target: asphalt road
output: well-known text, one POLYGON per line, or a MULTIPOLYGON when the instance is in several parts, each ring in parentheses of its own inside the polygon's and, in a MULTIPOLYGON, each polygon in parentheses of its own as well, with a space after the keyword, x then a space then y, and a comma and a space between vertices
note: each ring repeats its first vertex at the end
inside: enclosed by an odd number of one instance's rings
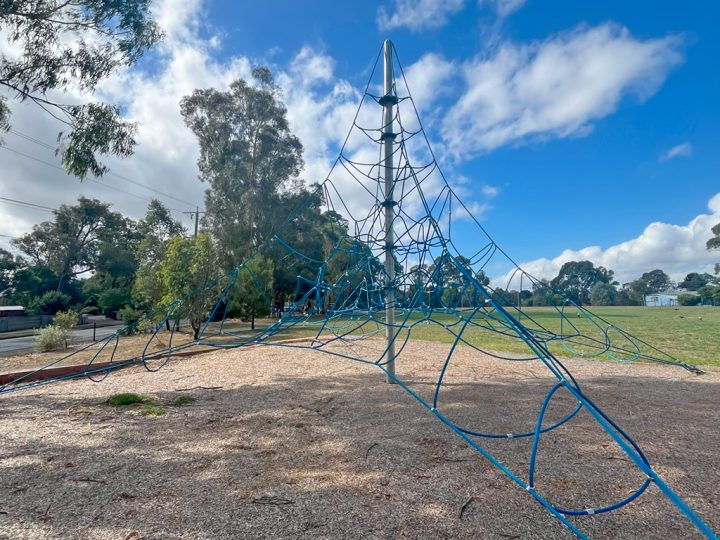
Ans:
MULTIPOLYGON (((35 348, 36 336, 32 336, 20 337, 0 340, 0 354, 8 353, 16 351, 31 350, 35 348)), ((93 328, 75 330, 71 331, 71 340, 76 342, 79 341, 92 341, 93 335, 93 328)), ((122 325, 108 326, 96 328, 96 339, 100 339, 112 334, 117 330, 123 327, 122 325)))

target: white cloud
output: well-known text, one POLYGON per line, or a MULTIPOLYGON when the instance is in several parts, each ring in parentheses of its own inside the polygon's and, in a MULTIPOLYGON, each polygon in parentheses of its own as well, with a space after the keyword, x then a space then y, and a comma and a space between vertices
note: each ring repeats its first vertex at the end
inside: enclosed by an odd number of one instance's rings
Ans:
MULTIPOLYGON (((243 55, 219 61, 216 56, 217 36, 201 37, 201 2, 184 3, 179 0, 164 0, 154 5, 154 15, 167 34, 166 40, 153 53, 153 70, 145 71, 135 68, 124 70, 103 83, 97 91, 97 98, 123 104, 127 118, 139 124, 136 153, 127 160, 105 159, 112 171, 183 200, 188 204, 160 196, 164 203, 177 210, 175 216, 190 221, 180 212, 194 209, 195 204, 202 205, 205 186, 197 178, 198 146, 194 136, 184 125, 179 109, 180 99, 197 88, 226 88, 237 78, 250 79, 253 62, 243 55)), ((362 93, 347 81, 335 76, 335 60, 323 52, 306 46, 299 51, 288 65, 273 69, 281 87, 291 129, 303 142, 305 167, 301 175, 307 184, 324 181, 352 123, 362 93)), ((112 202, 115 209, 137 219, 144 213, 148 198, 158 196, 111 175, 100 180, 101 185, 90 179, 82 183, 59 170, 0 149, 4 171, 0 181, 0 190, 14 198, 53 207, 74 202, 80 194, 112 202), (113 191, 108 185, 137 195, 113 191)), ((411 87, 417 86, 422 103, 430 103, 437 97, 424 82, 437 83, 450 77, 453 65, 437 55, 429 54, 421 58, 418 65, 410 65, 407 71, 411 87)), ((18 130, 51 145, 62 126, 31 105, 13 102, 13 121, 18 130)), ((34 223, 51 218, 49 213, 0 203, 0 234, 18 236, 28 231, 34 223)), ((351 211, 359 218, 368 210, 372 196, 348 173, 338 167, 333 177, 351 211)), ((357 129, 347 142, 345 156, 366 163, 377 162, 378 147, 364 134, 357 129)), ((58 163, 51 148, 44 148, 12 134, 7 135, 8 146, 51 163, 58 163)), ((356 123, 365 127, 378 127, 380 107, 367 100, 356 123)), ((427 197, 438 195, 441 186, 438 178, 432 177, 424 185, 427 197)), ((422 141, 416 136, 409 151, 426 160, 427 155, 416 148, 422 141)), ((409 213, 419 209, 419 201, 412 197, 407 200, 409 213)), ((413 113, 408 101, 403 102, 404 121, 413 113)), ((87 97, 74 90, 65 100, 79 100, 87 97)))
MULTIPOLYGON (((577 250, 567 249, 553 259, 542 258, 519 264, 522 269, 539 279, 551 279, 555 277, 563 264, 570 261, 589 260, 596 264, 615 271, 615 278, 623 284, 637 278, 643 273, 660 267, 675 280, 681 280, 688 272, 713 272, 714 264, 720 260, 720 253, 706 250, 706 242, 712 236, 711 228, 720 221, 720 193, 716 193, 708 202, 709 213, 699 214, 686 225, 679 225, 657 222, 649 224, 641 234, 635 238, 604 249, 598 246, 590 246, 577 250)), ((494 285, 506 286, 511 274, 493 280, 494 285)))
POLYGON ((496 197, 499 193, 499 188, 495 186, 487 185, 485 185, 481 188, 482 194, 489 198, 493 198, 496 197))
MULTIPOLYGON (((158 197, 167 205, 181 211, 194 209, 195 204, 203 205, 203 192, 208 187, 197 180, 198 145, 193 134, 184 125, 179 109, 180 99, 197 88, 226 88, 237 78, 250 79, 253 61, 241 55, 219 62, 212 53, 217 44, 217 36, 199 37, 201 1, 162 0, 153 6, 153 14, 166 33, 166 40, 151 54, 156 55, 151 73, 134 68, 123 71, 102 83, 97 92, 97 98, 123 104, 128 119, 140 123, 135 154, 127 160, 105 159, 112 171, 193 204, 185 204, 162 196, 158 197)), ((277 80, 284 90, 292 129, 300 138, 306 148, 304 177, 308 182, 323 181, 352 121, 360 94, 345 81, 329 84, 335 64, 333 59, 306 47, 299 52, 285 71, 276 70, 277 80)), ((74 202, 80 194, 113 202, 114 208, 133 218, 141 217, 149 198, 157 196, 112 175, 102 178, 101 183, 138 194, 140 198, 115 191, 91 179, 81 182, 57 169, 0 149, 4 171, 0 181, 0 191, 20 200, 30 201, 52 207, 74 202)), ((64 127, 27 103, 11 102, 14 127, 19 131, 53 146, 55 134, 64 127)), ((49 213, 0 203, 0 234, 16 236, 27 232, 35 222, 52 218, 49 213)), ((59 163, 51 150, 9 133, 6 137, 6 146, 51 163, 59 163)), ((63 100, 79 100, 87 97, 73 89, 63 100)), ((0 244, 5 244, 6 237, 0 237, 0 244)), ((179 211, 174 217, 184 218, 179 211)))
POLYGON ((505 18, 522 8, 526 1, 527 0, 478 0, 478 4, 482 7, 490 7, 495 11, 500 18, 505 18))
POLYGON ((641 102, 656 92, 672 68, 682 62, 681 40, 676 36, 642 40, 634 38, 625 27, 609 23, 594 27, 581 27, 552 36, 544 41, 524 45, 504 43, 489 56, 481 54, 462 66, 466 87, 461 97, 451 108, 444 121, 443 137, 456 158, 467 157, 481 151, 488 151, 504 145, 535 139, 581 136, 590 132, 594 121, 615 112, 624 96, 633 95, 641 102))
POLYGON ((661 156, 660 161, 663 162, 671 159, 677 157, 688 157, 692 155, 693 149, 691 143, 685 142, 671 148, 665 153, 661 156))
POLYGON ((407 87, 418 110, 428 110, 441 97, 449 93, 452 87, 451 80, 456 74, 456 66, 453 62, 449 61, 434 53, 427 53, 405 70, 405 77, 407 81, 407 87))
POLYGON ((462 10, 465 4, 465 0, 393 0, 393 13, 389 14, 383 6, 378 9, 377 23, 380 30, 389 30, 404 27, 412 31, 416 31, 439 28, 447 23, 448 17, 462 10))

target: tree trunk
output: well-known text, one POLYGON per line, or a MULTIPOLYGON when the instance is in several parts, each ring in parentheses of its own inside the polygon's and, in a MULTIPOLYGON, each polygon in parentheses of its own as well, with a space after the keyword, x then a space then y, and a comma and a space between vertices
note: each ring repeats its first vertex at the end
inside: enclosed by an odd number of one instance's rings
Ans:
POLYGON ((251 330, 254 331, 255 329, 255 313, 253 310, 251 313, 251 330))

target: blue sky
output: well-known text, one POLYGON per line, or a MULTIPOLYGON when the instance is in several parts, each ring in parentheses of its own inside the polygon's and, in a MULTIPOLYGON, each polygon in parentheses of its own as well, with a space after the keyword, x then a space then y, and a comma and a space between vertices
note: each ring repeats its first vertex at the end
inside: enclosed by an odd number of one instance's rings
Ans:
MULTIPOLYGON (((196 145, 178 117, 177 100, 195 87, 226 86, 235 77, 246 76, 253 65, 269 64, 283 85, 292 126, 307 148, 305 179, 318 180, 327 169, 351 118, 350 114, 383 39, 392 38, 405 68, 417 72, 412 92, 426 101, 421 113, 448 176, 468 178, 467 196, 481 208, 483 223, 502 247, 536 274, 550 278, 563 261, 586 257, 616 270, 622 280, 659 266, 677 276, 690 270, 710 270, 716 258, 702 249, 711 225, 720 219, 719 145, 720 39, 715 26, 720 7, 711 2, 574 2, 519 0, 401 0, 384 2, 191 1, 161 0, 153 8, 169 39, 133 69, 120 74, 100 89, 100 97, 126 104, 128 116, 142 123, 137 156, 126 162, 111 163, 115 172, 184 200, 165 199, 178 213, 201 199, 204 186, 196 180, 196 145)), ((81 185, 54 169, 2 151, 0 157, 7 173, 0 187, 4 195, 54 207, 83 193, 113 201, 118 209, 137 217, 145 210, 141 200, 154 194, 110 177, 101 181, 135 194, 135 198, 90 182, 81 185)), ((50 121, 24 106, 14 106, 17 129, 52 144, 56 130, 50 121)), ((19 234, 47 215, 3 205, 0 215, 6 217, 0 234, 19 234)), ((9 135, 6 145, 52 163, 52 152, 9 135)))

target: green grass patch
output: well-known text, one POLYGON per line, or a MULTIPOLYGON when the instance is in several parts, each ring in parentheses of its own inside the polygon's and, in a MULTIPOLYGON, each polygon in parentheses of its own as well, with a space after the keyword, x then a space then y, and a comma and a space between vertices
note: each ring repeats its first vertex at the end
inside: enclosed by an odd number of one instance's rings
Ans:
POLYGON ((196 401, 196 398, 193 397, 189 395, 180 395, 173 400, 172 403, 173 406, 183 406, 187 405, 196 401))
MULTIPOLYGON (((606 322, 598 321, 603 330, 611 323, 648 344, 640 344, 641 352, 654 356, 661 356, 654 348, 664 351, 681 361, 693 364, 720 366, 720 308, 704 307, 654 308, 650 307, 587 307, 591 312, 603 318, 606 322)), ((516 353, 526 353, 530 349, 511 332, 507 335, 497 334, 479 326, 466 327, 463 337, 472 344, 487 350, 516 353)), ((561 333, 561 319, 557 311, 547 308, 523 308, 521 315, 514 309, 508 310, 528 327, 537 330, 544 328, 552 332, 561 333)), ((421 322, 413 327, 412 339, 450 343, 456 338, 442 326, 430 323, 421 322)), ((567 310, 566 316, 579 332, 604 341, 603 331, 587 318, 577 316, 577 310, 567 310)), ((441 314, 433 317, 457 332, 460 326, 456 317, 441 314)), ((561 356, 573 356, 559 341, 552 341, 547 344, 552 352, 561 356)), ((631 351, 632 347, 615 331, 610 331, 613 342, 631 351)), ((563 332, 568 335, 574 331, 567 321, 563 325, 563 332)), ((585 352, 581 344, 576 347, 581 352, 585 352)), ((498 328, 503 328, 498 324, 493 325, 498 328)))
MULTIPOLYGON (((637 343, 640 353, 662 358, 662 350, 682 362, 699 365, 720 366, 720 307, 595 307, 589 305, 587 309, 604 320, 592 321, 578 314, 578 310, 569 308, 565 311, 566 319, 562 324, 558 311, 552 308, 537 307, 523 308, 520 313, 514 308, 507 308, 510 313, 527 327, 540 335, 581 333, 604 343, 606 329, 610 328, 609 335, 614 345, 626 351, 617 354, 620 359, 632 360, 635 356, 636 348, 609 324, 617 327, 643 341, 637 343)), ((479 313, 463 332, 463 338, 472 345, 488 351, 532 356, 528 346, 509 328, 499 313, 492 311, 487 314, 479 313), (494 332, 489 328, 494 328, 504 333, 494 332)), ((425 321, 425 313, 396 313, 396 324, 402 324, 401 339, 405 338, 407 330, 411 328, 410 339, 452 344, 462 328, 463 321, 451 314, 433 312, 431 321, 425 321)), ((329 322, 324 328, 325 332, 341 334, 349 332, 355 335, 370 335, 383 338, 385 328, 372 321, 358 328, 365 321, 364 317, 351 318, 344 317, 329 322)), ((324 320, 319 317, 317 321, 312 320, 293 328, 296 334, 312 335, 318 332, 324 320)), ((546 343, 551 352, 559 356, 574 356, 559 339, 551 339, 546 343)), ((591 347, 581 339, 570 339, 566 344, 579 353, 592 353, 598 347, 591 347)), ((600 355, 596 360, 608 360, 607 355, 600 355)), ((383 316, 380 312, 376 316, 381 322, 383 316)))
POLYGON ((144 404, 139 410, 139 415, 150 416, 163 416, 167 412, 163 408, 156 405, 150 404, 144 404))
POLYGON ((136 404, 153 404, 153 399, 149 397, 133 393, 120 393, 122 394, 117 394, 111 397, 106 401, 108 405, 117 407, 120 406, 126 406, 136 404))

